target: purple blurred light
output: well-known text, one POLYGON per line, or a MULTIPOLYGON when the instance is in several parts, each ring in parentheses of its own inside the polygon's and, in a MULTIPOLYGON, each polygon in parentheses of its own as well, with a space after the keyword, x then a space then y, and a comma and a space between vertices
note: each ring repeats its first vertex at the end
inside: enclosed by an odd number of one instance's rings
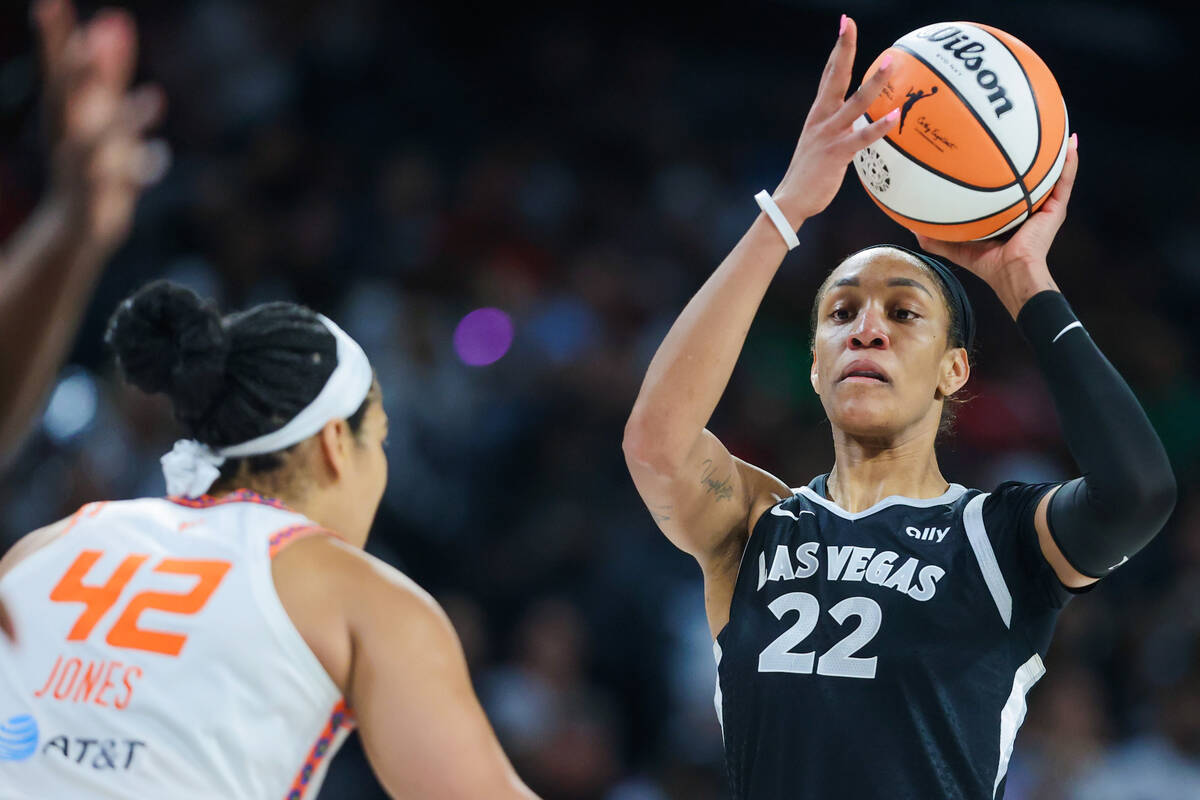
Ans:
POLYGON ((514 328, 509 315, 500 309, 492 308, 481 308, 467 314, 456 327, 453 338, 455 350, 461 360, 470 366, 483 366, 493 363, 505 355, 513 340, 514 328))

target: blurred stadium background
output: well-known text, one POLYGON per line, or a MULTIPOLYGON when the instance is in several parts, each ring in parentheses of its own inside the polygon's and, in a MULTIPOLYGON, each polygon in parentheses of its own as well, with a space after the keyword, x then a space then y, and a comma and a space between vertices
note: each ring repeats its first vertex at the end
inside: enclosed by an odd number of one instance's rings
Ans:
MULTIPOLYGON (((1052 271, 1100 345, 1134 387, 1171 452, 1182 492, 1174 519, 1144 555, 1064 612, 1011 767, 1007 798, 1180 798, 1200 783, 1200 377, 1197 363, 1200 245, 1196 150, 1185 125, 1194 47, 1169 4, 1120 3, 732 2, 678 6, 620 3, 597 7, 389 3, 383 0, 180 0, 130 3, 141 27, 141 75, 166 86, 174 169, 142 201, 133 235, 107 270, 41 426, 0 488, 0 547, 91 500, 163 493, 158 460, 177 432, 163 403, 120 387, 100 342, 104 320, 121 298, 147 280, 164 275, 218 298, 226 309, 280 297, 329 313, 362 342, 376 365, 392 421, 390 483, 368 547, 427 586, 447 608, 462 638, 480 695, 519 772, 548 800, 706 800, 726 797, 712 696, 714 671, 697 567, 658 534, 627 478, 620 451, 621 430, 646 364, 674 316, 757 213, 751 194, 774 186, 790 156, 843 10, 860 21, 860 68, 898 36, 923 23, 956 17, 991 23, 1025 39, 1056 72, 1081 144, 1082 167, 1069 218, 1052 253, 1052 271), (515 325, 512 349, 490 366, 466 366, 452 344, 457 322, 478 307, 501 308, 515 325)), ((912 240, 872 206, 852 175, 830 211, 807 225, 771 291, 713 427, 734 452, 798 485, 831 466, 830 430, 807 383, 808 310, 817 284, 842 255, 871 242, 912 240)), ((953 481, 988 488, 1005 479, 1044 480, 1074 475, 1047 395, 1015 327, 983 283, 967 277, 980 317, 978 356, 956 437, 940 448, 943 470, 953 481)), ((7 0, 0 40, 0 235, 10 233, 35 203, 43 177, 34 116, 38 79, 24 3, 7 0)), ((334 764, 322 798, 383 798, 354 742, 334 764)))

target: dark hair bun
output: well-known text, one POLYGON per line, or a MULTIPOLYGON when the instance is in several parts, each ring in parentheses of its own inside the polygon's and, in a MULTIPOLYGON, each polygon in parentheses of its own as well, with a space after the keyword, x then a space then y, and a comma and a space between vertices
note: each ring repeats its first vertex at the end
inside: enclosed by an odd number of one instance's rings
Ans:
POLYGON ((193 428, 207 415, 225 388, 226 362, 230 347, 229 336, 215 304, 185 287, 160 279, 145 286, 121 303, 110 320, 104 340, 114 349, 121 369, 129 382, 146 392, 169 394, 179 422, 193 428))

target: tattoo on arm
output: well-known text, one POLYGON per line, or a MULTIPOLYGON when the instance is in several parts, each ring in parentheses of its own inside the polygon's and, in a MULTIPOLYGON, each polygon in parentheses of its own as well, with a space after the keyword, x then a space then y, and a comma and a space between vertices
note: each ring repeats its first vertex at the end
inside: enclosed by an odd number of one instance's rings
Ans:
POLYGON ((718 479, 713 476, 714 468, 711 458, 703 461, 704 471, 700 482, 705 488, 705 493, 714 495, 716 501, 727 500, 733 496, 733 489, 731 483, 732 473, 724 479, 718 479))
POLYGON ((673 506, 669 504, 664 504, 660 505, 652 505, 648 507, 655 522, 665 522, 671 519, 670 513, 673 509, 673 506))

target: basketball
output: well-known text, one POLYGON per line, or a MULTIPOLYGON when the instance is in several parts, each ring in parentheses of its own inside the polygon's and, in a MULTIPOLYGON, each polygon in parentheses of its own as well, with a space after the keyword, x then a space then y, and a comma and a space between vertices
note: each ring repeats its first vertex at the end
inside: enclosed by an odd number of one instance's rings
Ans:
POLYGON ((989 238, 1013 229, 1030 216, 1048 196, 1064 165, 1068 141, 1067 113, 1061 92, 1051 71, 1030 47, 1006 32, 979 23, 949 22, 926 25, 900 38, 873 62, 864 80, 890 55, 893 75, 867 112, 855 122, 856 130, 899 106, 900 122, 884 139, 858 152, 854 161, 860 180, 883 211, 910 231, 950 242, 989 238))

